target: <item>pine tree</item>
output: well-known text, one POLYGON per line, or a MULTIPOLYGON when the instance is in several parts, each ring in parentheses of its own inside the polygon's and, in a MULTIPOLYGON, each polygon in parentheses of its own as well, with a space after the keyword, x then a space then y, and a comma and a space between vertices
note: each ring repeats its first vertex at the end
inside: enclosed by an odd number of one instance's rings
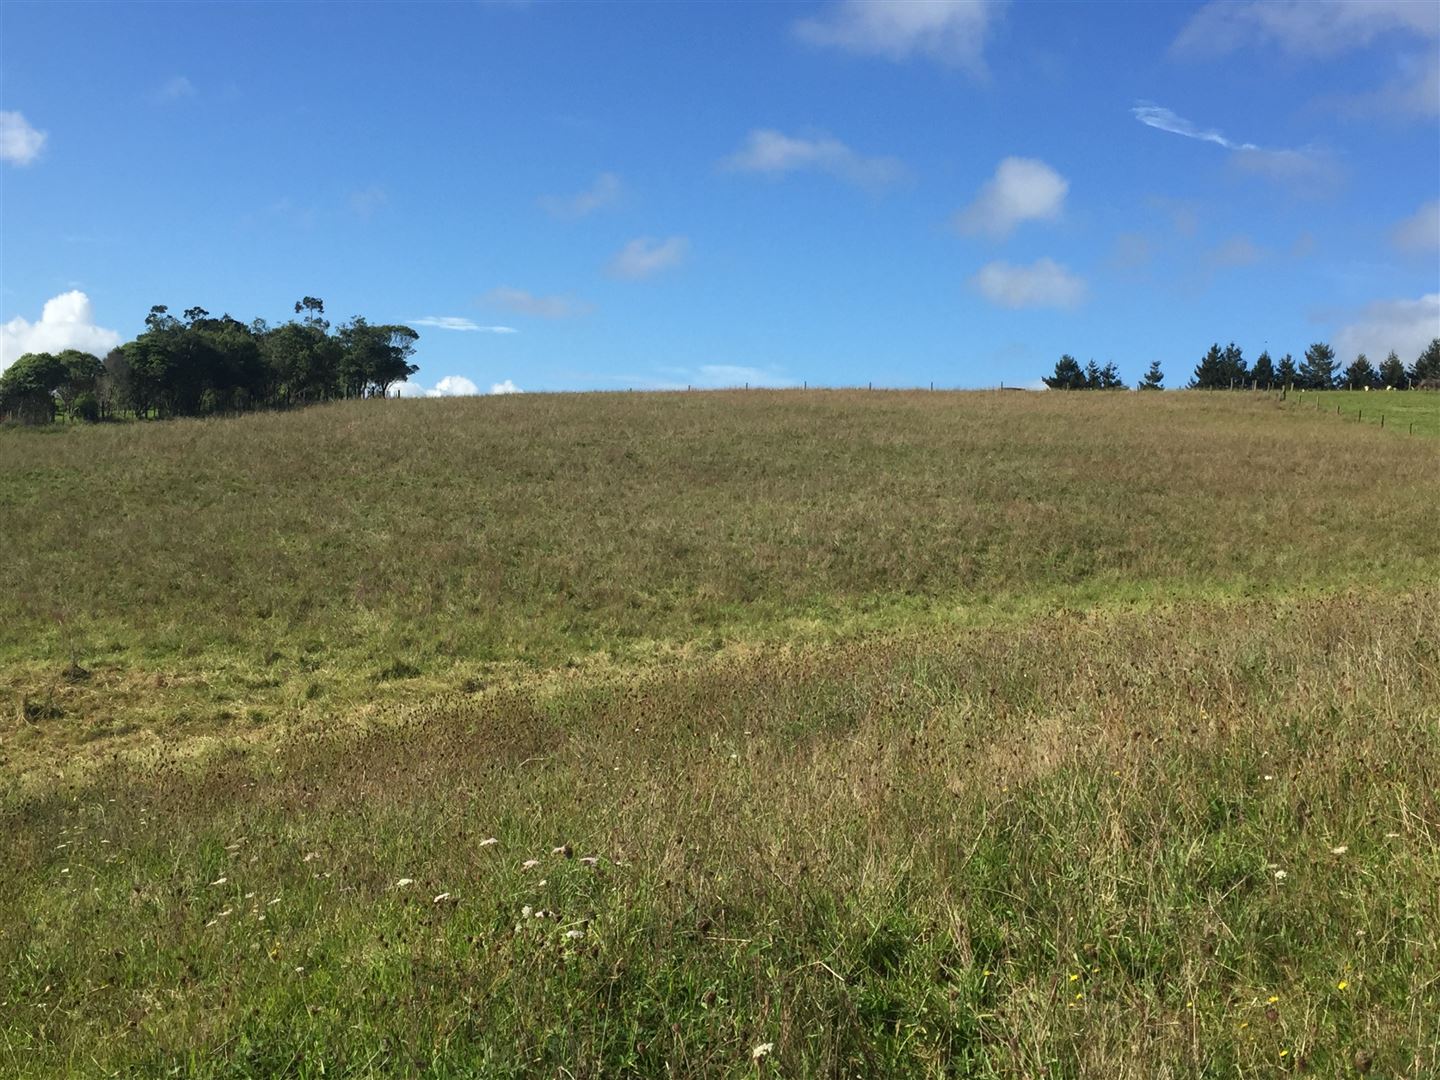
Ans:
POLYGON ((1164 377, 1159 360, 1153 360, 1138 386, 1139 390, 1162 390, 1164 377))
POLYGON ((1196 368, 1190 385, 1191 389, 1213 389, 1228 385, 1228 380, 1224 380, 1224 358, 1218 343, 1214 343, 1196 368))
POLYGON ((1085 380, 1084 387, 1087 389, 1100 389, 1102 384, 1101 370, 1093 359, 1087 363, 1084 376, 1085 380))
POLYGON ((1360 353, 1356 358, 1345 370, 1342 379, 1343 386, 1347 389, 1358 390, 1375 388, 1380 384, 1376 371, 1364 353, 1360 353))
POLYGON ((1108 362, 1099 372, 1099 389, 1119 389, 1124 387, 1123 381, 1120 377, 1116 365, 1112 362, 1108 362))
POLYGON ((1240 348, 1233 341, 1221 352, 1220 388, 1237 388, 1243 386, 1247 377, 1247 367, 1240 348))
POLYGON ((1057 363, 1053 375, 1042 379, 1048 388, 1068 390, 1084 388, 1085 382, 1084 374, 1074 357, 1065 353, 1057 363))
POLYGON ((1288 389, 1296 385, 1298 377, 1297 369, 1292 356, 1287 353, 1281 360, 1277 366, 1276 373, 1276 378, 1281 387, 1288 389))
POLYGON ((1327 343, 1314 343, 1305 351, 1305 359, 1301 364, 1297 373, 1297 381, 1304 389, 1325 390, 1334 388, 1336 363, 1334 350, 1327 343))
POLYGON ((1378 374, 1383 386, 1395 389, 1403 389, 1407 387, 1409 379, 1405 366, 1393 349, 1380 365, 1378 374))
POLYGON ((1276 375, 1273 363, 1268 351, 1263 351, 1257 359, 1254 366, 1250 372, 1250 379, 1258 388, 1269 389, 1275 384, 1276 375))
POLYGON ((1411 371, 1412 385, 1416 387, 1440 388, 1440 338, 1434 338, 1416 361, 1411 371))

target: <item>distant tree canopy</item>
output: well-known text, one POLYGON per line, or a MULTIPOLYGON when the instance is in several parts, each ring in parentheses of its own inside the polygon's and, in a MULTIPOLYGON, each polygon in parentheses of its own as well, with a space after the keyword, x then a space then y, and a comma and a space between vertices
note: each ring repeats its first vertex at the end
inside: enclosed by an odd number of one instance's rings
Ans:
POLYGON ((164 304, 150 308, 143 332, 102 359, 74 350, 52 354, 25 354, 0 375, 0 418, 29 423, 50 423, 61 408, 69 419, 97 420, 127 414, 137 417, 201 416, 348 398, 380 396, 418 370, 410 361, 419 334, 408 326, 371 324, 358 315, 332 333, 321 299, 307 296, 295 304, 297 319, 272 327, 259 319, 245 324, 227 314, 217 318, 201 307, 190 307, 177 319, 164 304))
POLYGON ((1123 388, 1124 384, 1120 378, 1116 366, 1109 362, 1102 368, 1092 359, 1083 370, 1074 358, 1066 354, 1057 362, 1054 374, 1042 380, 1052 389, 1110 389, 1123 388))
MULTIPOLYGON (((1264 350, 1250 368, 1240 348, 1233 342, 1223 348, 1215 342, 1201 358, 1187 387, 1194 389, 1407 389, 1411 388, 1440 389, 1440 338, 1433 339, 1409 369, 1393 350, 1377 369, 1363 352, 1343 369, 1331 345, 1320 341, 1307 348, 1299 365, 1288 352, 1276 361, 1264 350)), ((1067 353, 1056 364, 1053 374, 1042 378, 1047 387, 1054 389, 1111 389, 1124 387, 1113 362, 1099 368, 1093 360, 1083 367, 1067 353)), ((1140 390, 1162 389, 1164 377, 1159 360, 1155 360, 1136 386, 1140 390)))

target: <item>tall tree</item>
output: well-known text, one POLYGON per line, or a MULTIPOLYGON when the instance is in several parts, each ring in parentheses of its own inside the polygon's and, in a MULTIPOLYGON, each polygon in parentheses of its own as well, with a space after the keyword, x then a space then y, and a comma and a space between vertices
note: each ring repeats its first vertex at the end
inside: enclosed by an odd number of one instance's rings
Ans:
POLYGON ((1380 385, 1378 374, 1373 366, 1364 353, 1360 353, 1352 363, 1345 368, 1341 381, 1345 389, 1356 390, 1373 389, 1380 385))
POLYGON ((56 403, 55 393, 66 379, 66 368, 60 359, 50 353, 27 353, 20 357, 0 374, 0 417, 11 418, 26 424, 48 424, 54 421, 56 403))
POLYGON ((1257 388, 1268 389, 1272 387, 1276 380, 1276 372, 1271 358, 1268 351, 1262 351, 1250 372, 1250 379, 1257 388))
POLYGON ((1192 379, 1189 385, 1190 389, 1214 389, 1229 385, 1225 375, 1224 356, 1219 344, 1214 342, 1195 369, 1192 379))
POLYGON ((1221 357, 1220 384, 1222 388, 1239 388, 1243 386, 1247 377, 1247 364, 1243 357, 1242 350, 1232 341, 1222 352, 1221 357))
POLYGON ((67 349, 58 354, 57 358, 64 370, 64 378, 54 391, 68 417, 73 419, 76 402, 84 395, 93 395, 96 388, 97 380, 103 369, 101 361, 91 354, 76 349, 67 349))
POLYGON ((1124 387, 1124 383, 1119 374, 1118 369, 1112 360, 1100 369, 1098 379, 1098 389, 1120 389, 1124 387))
POLYGON ((1412 386, 1430 389, 1440 389, 1440 338, 1434 338, 1414 364, 1411 372, 1412 386))
POLYGON ((1075 358, 1065 353, 1056 364, 1054 375, 1042 378, 1048 388, 1055 389, 1062 389, 1066 390, 1081 389, 1085 387, 1085 375, 1075 358))
POLYGON ((1159 360, 1153 360, 1138 386, 1139 390, 1162 390, 1164 377, 1159 360))
POLYGON ((1282 388, 1288 389, 1297 385, 1298 375, 1297 367, 1291 354, 1287 353, 1279 362, 1276 369, 1276 379, 1282 388))
POLYGON ((1297 381, 1304 389, 1322 390, 1334 388, 1336 363, 1334 350, 1326 343, 1314 343, 1305 351, 1305 358, 1297 371, 1297 381))
POLYGON ((1393 349, 1380 366, 1378 372, 1381 384, 1387 388, 1398 389, 1404 389, 1408 384, 1409 378, 1404 364, 1393 349))
POLYGON ((1084 389, 1097 389, 1101 388, 1102 382, 1102 377, 1100 368, 1092 358, 1086 365, 1084 377, 1084 389))

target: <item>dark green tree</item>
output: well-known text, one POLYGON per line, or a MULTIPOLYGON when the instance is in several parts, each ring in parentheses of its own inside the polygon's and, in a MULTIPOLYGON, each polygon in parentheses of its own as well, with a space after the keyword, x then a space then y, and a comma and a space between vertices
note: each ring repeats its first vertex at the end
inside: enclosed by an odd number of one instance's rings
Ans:
POLYGON ((1225 376, 1224 354, 1217 342, 1210 348, 1195 369, 1192 379, 1189 385, 1190 389, 1213 389, 1229 386, 1225 376))
POLYGON ((1164 377, 1159 360, 1153 360, 1138 386, 1142 390, 1162 390, 1164 377))
POLYGON ((1420 388, 1440 389, 1440 338, 1434 338, 1416 361, 1411 371, 1412 386, 1420 388))
POLYGON ((1364 353, 1360 353, 1356 358, 1344 371, 1341 380, 1341 384, 1345 389, 1356 390, 1372 389, 1380 386, 1379 375, 1364 353))
POLYGON ((1388 388, 1403 389, 1407 387, 1409 382, 1409 377, 1404 364, 1393 349, 1381 364, 1378 370, 1379 377, 1382 385, 1388 388))
POLYGON ((1057 363, 1053 376, 1042 378, 1046 385, 1052 389, 1062 389, 1066 390, 1081 389, 1085 388, 1085 375, 1075 358, 1065 353, 1057 363))
POLYGON ((50 353, 27 353, 20 357, 0 374, 0 418, 13 419, 25 424, 48 424, 54 420, 56 405, 56 392, 65 381, 67 369, 60 359, 50 353))
POLYGON ((1337 364, 1333 349, 1326 343, 1314 343, 1305 351, 1305 358, 1297 371, 1297 382, 1303 389, 1322 390, 1333 389, 1337 364))
POLYGON ((1276 380, 1282 388, 1288 389, 1297 385, 1298 375, 1297 367, 1291 354, 1287 353, 1279 362, 1276 369, 1276 380))
POLYGON ((79 350, 67 349, 58 354, 57 358, 64 368, 65 376, 55 392, 68 417, 73 419, 76 400, 83 395, 90 395, 93 400, 98 378, 103 370, 103 365, 97 357, 79 350))
POLYGON ((1258 389, 1269 389, 1276 383, 1276 374, 1274 365, 1268 351, 1262 351, 1250 372, 1249 378, 1258 389))
POLYGON ((1232 341, 1222 352, 1221 356, 1220 381, 1220 388, 1242 388, 1247 379, 1247 364, 1243 357, 1242 350, 1232 341))

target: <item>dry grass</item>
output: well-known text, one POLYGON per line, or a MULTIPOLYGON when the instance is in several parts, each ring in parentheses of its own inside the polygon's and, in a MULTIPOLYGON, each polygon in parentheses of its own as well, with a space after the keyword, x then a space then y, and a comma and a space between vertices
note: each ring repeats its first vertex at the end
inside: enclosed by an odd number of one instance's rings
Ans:
POLYGON ((750 394, 435 403, 0 439, 0 493, 35 529, 10 529, 4 675, 29 712, 0 728, 8 791, 0 808, 0 1074, 22 1076, 918 1075, 996 1077, 1433 1076, 1440 1062, 1440 610, 1436 446, 1232 396, 750 394), (63 632, 42 609, 97 566, 66 611, 63 632), (103 493, 90 502, 44 496, 39 480, 64 475, 59 487, 103 493), (498 573, 484 606, 465 587, 498 573), (550 593, 557 567, 571 568, 562 601, 550 593), (377 572, 397 588, 356 593, 377 572))

